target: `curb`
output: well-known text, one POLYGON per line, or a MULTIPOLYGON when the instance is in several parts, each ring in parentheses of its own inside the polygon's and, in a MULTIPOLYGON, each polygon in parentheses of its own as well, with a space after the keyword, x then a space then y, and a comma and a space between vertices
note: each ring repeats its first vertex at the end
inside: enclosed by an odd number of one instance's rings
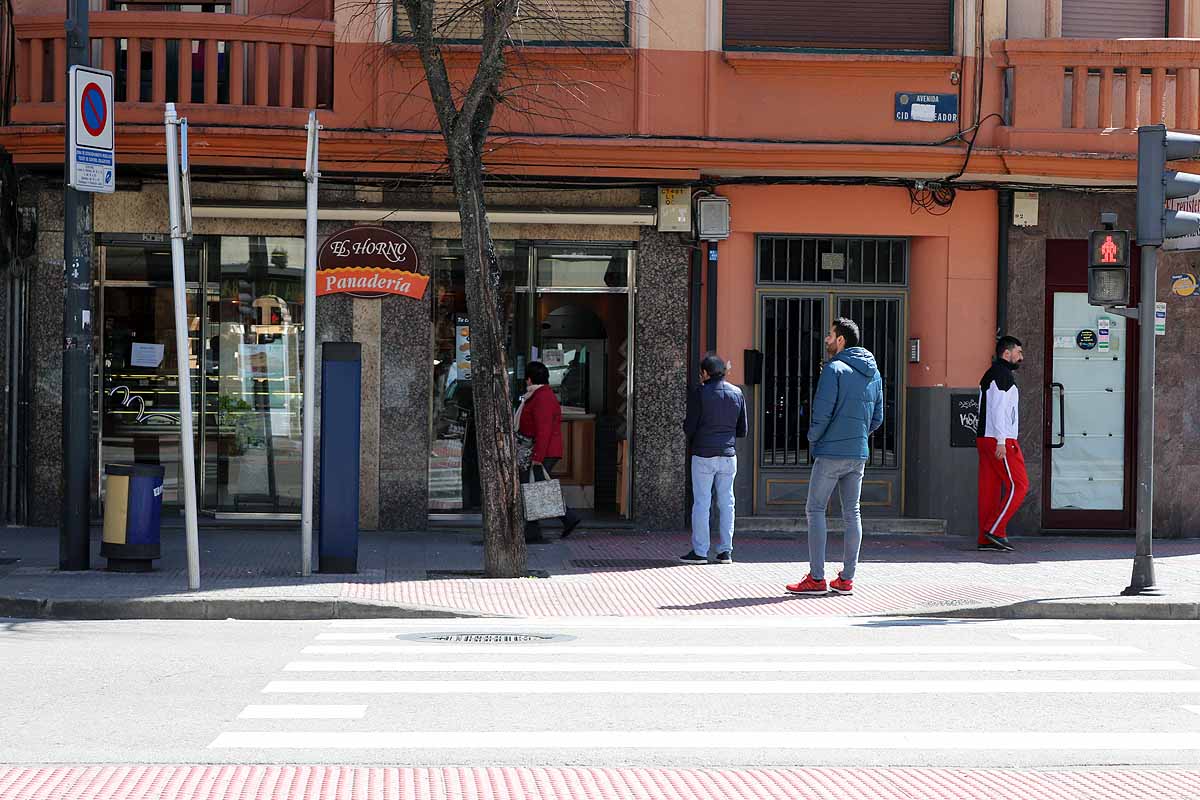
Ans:
POLYGON ((497 615, 437 607, 403 606, 365 601, 335 599, 327 600, 305 600, 274 598, 252 599, 113 599, 95 598, 43 599, 0 597, 0 617, 27 619, 94 620, 140 619, 179 620, 283 620, 362 619, 382 618, 413 619, 502 618, 497 615))
POLYGON ((1029 600, 1007 605, 957 609, 898 616, 911 616, 949 618, 1018 619, 1079 620, 1200 620, 1200 602, 1192 601, 1173 602, 1131 601, 1095 601, 1091 602, 1044 600, 1029 600))

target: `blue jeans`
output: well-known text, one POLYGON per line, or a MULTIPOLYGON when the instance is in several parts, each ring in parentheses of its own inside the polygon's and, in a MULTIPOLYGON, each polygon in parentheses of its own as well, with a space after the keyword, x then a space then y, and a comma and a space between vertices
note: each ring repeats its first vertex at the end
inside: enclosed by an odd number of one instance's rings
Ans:
POLYGON ((826 511, 831 495, 836 488, 839 492, 845 526, 842 577, 847 580, 853 579, 858 561, 862 537, 860 498, 865 465, 865 460, 818 457, 814 462, 809 484, 806 508, 811 577, 816 580, 824 580, 827 535, 826 511))
POLYGON ((694 497, 691 520, 692 548, 697 555, 704 556, 708 555, 710 540, 710 511, 714 485, 716 492, 720 520, 718 554, 732 551, 735 513, 734 482, 737 470, 737 456, 721 457, 708 457, 692 456, 691 463, 692 484, 694 497))

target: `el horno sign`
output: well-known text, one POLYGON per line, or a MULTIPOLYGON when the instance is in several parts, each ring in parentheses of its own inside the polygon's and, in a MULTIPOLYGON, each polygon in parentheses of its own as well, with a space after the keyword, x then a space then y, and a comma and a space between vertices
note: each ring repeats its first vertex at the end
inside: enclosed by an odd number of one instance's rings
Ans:
POLYGON ((391 295, 399 295, 419 299, 423 297, 429 282, 429 275, 420 273, 417 255, 411 243, 398 234, 385 228, 372 226, 357 226, 337 232, 328 238, 318 254, 317 295, 321 296, 341 293, 360 298, 379 298, 391 295))

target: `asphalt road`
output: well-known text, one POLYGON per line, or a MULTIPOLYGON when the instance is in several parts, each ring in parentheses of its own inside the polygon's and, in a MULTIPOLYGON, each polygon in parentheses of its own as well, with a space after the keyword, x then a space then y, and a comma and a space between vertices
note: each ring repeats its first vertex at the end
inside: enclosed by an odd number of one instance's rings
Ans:
POLYGON ((707 767, 849 765, 1011 767, 1149 765, 1193 767, 1200 762, 1200 623, 848 619, 800 619, 708 618, 285 622, 45 621, 0 620, 0 761, 11 764, 94 763, 310 763, 423 765, 594 765, 707 767), (473 634, 534 634, 537 641, 475 641, 473 634))

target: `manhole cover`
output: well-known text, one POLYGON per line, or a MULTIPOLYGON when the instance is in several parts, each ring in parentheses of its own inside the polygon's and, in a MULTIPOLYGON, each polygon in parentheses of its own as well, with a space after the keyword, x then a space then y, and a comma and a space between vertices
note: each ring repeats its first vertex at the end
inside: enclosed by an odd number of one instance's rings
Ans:
POLYGON ((648 569, 678 566, 680 562, 672 559, 636 558, 585 558, 570 560, 571 566, 575 568, 592 569, 648 569))
POLYGON ((430 633, 397 635, 397 639, 427 642, 454 644, 464 643, 473 644, 540 643, 547 642, 572 640, 576 637, 558 634, 516 633, 494 632, 457 632, 453 633, 430 633))

